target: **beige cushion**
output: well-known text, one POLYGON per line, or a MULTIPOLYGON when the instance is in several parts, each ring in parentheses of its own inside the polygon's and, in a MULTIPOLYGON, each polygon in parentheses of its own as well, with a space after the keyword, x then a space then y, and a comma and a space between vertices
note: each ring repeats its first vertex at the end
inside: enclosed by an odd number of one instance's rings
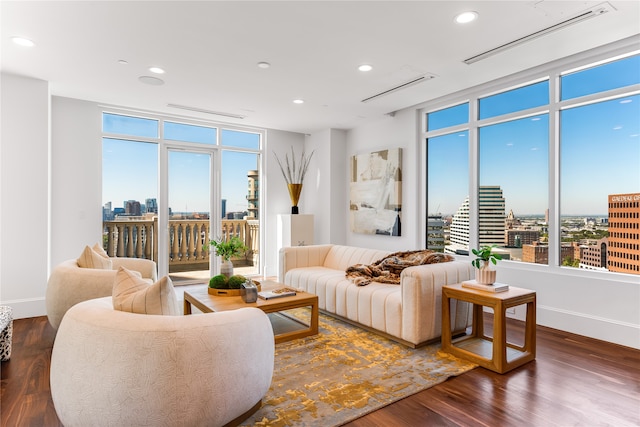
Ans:
POLYGON ((85 248, 80 256, 77 260, 78 266, 82 268, 86 268, 103 269, 112 270, 112 263, 111 259, 103 257, 89 246, 85 246, 85 248))
POLYGON ((108 254, 106 252, 102 246, 98 243, 96 243, 92 248, 94 251, 100 255, 105 258, 109 258, 108 254))
POLYGON ((141 278, 139 273, 120 267, 117 272, 113 288, 112 297, 114 309, 134 313, 145 314, 168 315, 180 315, 179 306, 172 282, 168 276, 165 276, 155 283, 151 285, 141 278))

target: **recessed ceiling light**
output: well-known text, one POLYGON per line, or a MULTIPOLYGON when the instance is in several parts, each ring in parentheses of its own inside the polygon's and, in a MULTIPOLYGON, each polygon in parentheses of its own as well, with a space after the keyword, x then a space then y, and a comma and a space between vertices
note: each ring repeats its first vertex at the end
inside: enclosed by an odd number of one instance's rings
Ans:
POLYGON ((367 64, 363 64, 358 67, 359 70, 364 72, 371 71, 373 67, 372 66, 367 64))
POLYGON ((164 74, 165 72, 165 70, 161 68, 157 67, 151 67, 150 66, 149 71, 157 74, 164 74))
POLYGON ((149 76, 141 76, 138 78, 140 82, 151 85, 155 85, 159 86, 164 84, 164 80, 155 77, 149 76))
POLYGON ((35 46, 35 43, 31 40, 23 37, 16 36, 12 37, 11 38, 12 42, 21 46, 31 47, 35 46))
POLYGON ((477 19, 478 17, 478 13, 474 11, 467 11, 469 12, 464 12, 459 14, 455 17, 455 21, 458 23, 462 24, 471 22, 477 19))
POLYGON ((297 99, 293 100, 293 103, 298 104, 303 104, 304 102, 304 100, 300 99, 297 99))
POLYGON ((270 63, 266 62, 258 62, 257 65, 259 68, 266 69, 270 67, 271 66, 270 63))

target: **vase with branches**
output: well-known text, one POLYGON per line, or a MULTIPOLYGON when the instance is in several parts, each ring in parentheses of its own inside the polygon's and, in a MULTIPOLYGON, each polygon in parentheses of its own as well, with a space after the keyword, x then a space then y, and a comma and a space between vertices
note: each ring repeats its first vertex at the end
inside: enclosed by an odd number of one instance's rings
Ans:
POLYGON ((274 154, 287 185, 292 204, 291 213, 294 214, 299 214, 298 203, 302 189, 303 181, 308 169, 309 164, 315 150, 306 156, 304 149, 299 159, 296 163, 296 156, 293 147, 291 147, 291 157, 289 157, 289 153, 285 153, 284 164, 283 163, 274 151, 274 154))

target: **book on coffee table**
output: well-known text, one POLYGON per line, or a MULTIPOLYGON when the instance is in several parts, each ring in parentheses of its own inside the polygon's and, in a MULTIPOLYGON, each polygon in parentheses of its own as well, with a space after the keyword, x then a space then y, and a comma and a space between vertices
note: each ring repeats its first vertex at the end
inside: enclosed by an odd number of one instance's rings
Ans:
POLYGON ((497 283, 492 284, 494 285, 486 285, 478 283, 476 280, 471 280, 462 282, 462 287, 490 292, 503 292, 509 290, 509 285, 505 284, 497 283))
POLYGON ((266 300, 276 298, 296 295, 296 291, 294 289, 286 288, 280 288, 282 289, 277 289, 269 291, 264 291, 258 292, 258 297, 266 300))

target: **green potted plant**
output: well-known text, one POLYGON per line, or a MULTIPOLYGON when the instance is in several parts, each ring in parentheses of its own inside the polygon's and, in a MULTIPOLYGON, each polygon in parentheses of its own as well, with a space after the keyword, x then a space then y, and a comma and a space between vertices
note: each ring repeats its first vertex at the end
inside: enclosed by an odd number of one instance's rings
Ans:
POLYGON ((477 257, 472 261, 472 265, 476 268, 476 280, 479 284, 492 285, 496 280, 496 271, 491 266, 491 264, 496 265, 498 260, 502 259, 501 255, 494 252, 494 248, 498 245, 486 245, 481 247, 478 249, 472 249, 472 253, 477 257))
POLYGON ((233 265, 230 259, 243 254, 248 248, 241 239, 236 236, 234 236, 226 241, 221 238, 211 240, 209 244, 214 248, 215 255, 222 257, 223 261, 221 265, 220 273, 228 277, 233 276, 233 265))
POLYGON ((210 279, 208 287, 209 287, 209 294, 221 296, 234 296, 239 295, 239 291, 237 292, 233 292, 230 290, 238 290, 241 288, 241 284, 245 282, 246 278, 240 275, 235 275, 228 277, 223 274, 218 274, 210 279))

